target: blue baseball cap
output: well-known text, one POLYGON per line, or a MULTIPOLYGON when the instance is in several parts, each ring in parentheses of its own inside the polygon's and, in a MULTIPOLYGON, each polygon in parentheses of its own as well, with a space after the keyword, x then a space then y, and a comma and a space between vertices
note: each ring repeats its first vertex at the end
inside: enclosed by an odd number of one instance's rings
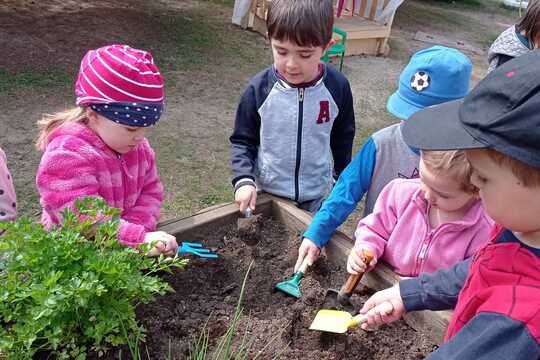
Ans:
POLYGON ((540 170, 540 118, 539 114, 540 104, 540 77, 537 72, 540 67, 540 50, 535 50, 511 60, 498 67, 487 75, 465 98, 426 108, 414 114, 402 127, 403 138, 409 146, 427 150, 441 150, 490 148, 540 170))
POLYGON ((433 47, 419 51, 412 56, 409 62, 400 75, 398 90, 388 98, 387 110, 395 116, 403 120, 407 119, 417 111, 426 107, 462 98, 468 94, 472 68, 472 64, 469 58, 461 52, 455 49, 442 46, 433 46, 433 47))

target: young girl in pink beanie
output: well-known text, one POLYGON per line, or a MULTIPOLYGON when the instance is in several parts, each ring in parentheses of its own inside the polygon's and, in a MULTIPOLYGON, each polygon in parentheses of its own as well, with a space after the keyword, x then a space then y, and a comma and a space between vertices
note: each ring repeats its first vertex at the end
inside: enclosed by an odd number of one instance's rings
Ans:
POLYGON ((150 254, 176 255, 177 243, 175 237, 162 231, 155 231, 163 196, 163 189, 156 166, 154 152, 145 137, 146 130, 157 123, 163 110, 164 98, 163 79, 150 53, 123 45, 112 45, 88 51, 82 60, 76 84, 76 108, 46 116, 38 122, 41 131, 36 146, 44 152, 37 173, 36 182, 43 210, 42 223, 49 227, 60 222, 62 210, 73 205, 76 199, 91 196, 99 196, 106 200, 109 205, 121 209, 121 222, 118 235, 120 242, 129 246, 136 246, 144 242, 157 244, 150 254))

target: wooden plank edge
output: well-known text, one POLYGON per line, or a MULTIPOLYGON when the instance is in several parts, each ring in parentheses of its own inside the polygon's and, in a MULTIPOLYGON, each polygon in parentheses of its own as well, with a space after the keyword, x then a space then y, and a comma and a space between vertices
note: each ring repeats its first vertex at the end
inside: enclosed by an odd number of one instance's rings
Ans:
MULTIPOLYGON (((197 231, 199 227, 209 225, 216 225, 229 223, 235 220, 241 215, 238 210, 238 206, 234 203, 225 203, 218 206, 214 206, 203 210, 193 215, 178 219, 169 220, 158 225, 158 230, 165 231, 173 235, 177 236, 178 240, 183 240, 187 237, 191 237, 197 231)), ((262 193, 257 200, 257 204, 256 213, 262 213, 270 216, 272 203, 272 199, 262 193)))

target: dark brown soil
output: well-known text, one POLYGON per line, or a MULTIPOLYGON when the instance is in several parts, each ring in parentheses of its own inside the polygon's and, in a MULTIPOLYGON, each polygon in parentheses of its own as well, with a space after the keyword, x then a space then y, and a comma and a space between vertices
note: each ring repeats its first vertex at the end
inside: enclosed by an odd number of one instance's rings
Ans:
MULTIPOLYGON (((274 291, 274 284, 291 276, 300 239, 298 234, 291 233, 276 221, 265 219, 260 242, 251 249, 237 238, 236 222, 220 229, 210 229, 198 239, 192 240, 203 242, 220 253, 219 260, 191 259, 188 269, 163 276, 177 292, 163 297, 150 304, 138 307, 137 316, 147 329, 146 347, 152 359, 186 359, 189 355, 189 344, 207 321, 210 337, 210 348, 214 348, 226 331, 237 302, 245 274, 250 262, 254 262, 246 284, 243 312, 238 325, 238 333, 234 344, 238 344, 247 329, 249 340, 254 340, 248 359, 253 359, 260 350, 259 359, 271 359, 280 352, 283 359, 421 359, 434 349, 426 337, 418 333, 401 321, 373 332, 354 329, 343 335, 324 334, 307 329, 323 303, 326 289, 340 287, 346 277, 345 271, 322 258, 310 269, 301 283, 302 297, 298 300, 274 291)), ((368 298, 365 289, 352 295, 351 301, 358 306, 368 298)))

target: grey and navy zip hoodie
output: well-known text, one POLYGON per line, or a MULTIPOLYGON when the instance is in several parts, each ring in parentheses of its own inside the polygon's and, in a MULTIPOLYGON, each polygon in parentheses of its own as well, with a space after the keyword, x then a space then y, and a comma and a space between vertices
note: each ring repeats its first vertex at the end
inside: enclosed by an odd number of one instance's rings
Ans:
POLYGON ((302 203, 322 198, 329 187, 333 175, 338 176, 351 160, 353 139, 355 132, 355 121, 352 95, 349 83, 345 76, 330 66, 321 63, 318 78, 308 84, 292 85, 282 79, 272 65, 252 78, 240 100, 237 111, 233 133, 230 138, 231 146, 231 162, 235 191, 243 185, 256 183, 261 190, 302 203))

